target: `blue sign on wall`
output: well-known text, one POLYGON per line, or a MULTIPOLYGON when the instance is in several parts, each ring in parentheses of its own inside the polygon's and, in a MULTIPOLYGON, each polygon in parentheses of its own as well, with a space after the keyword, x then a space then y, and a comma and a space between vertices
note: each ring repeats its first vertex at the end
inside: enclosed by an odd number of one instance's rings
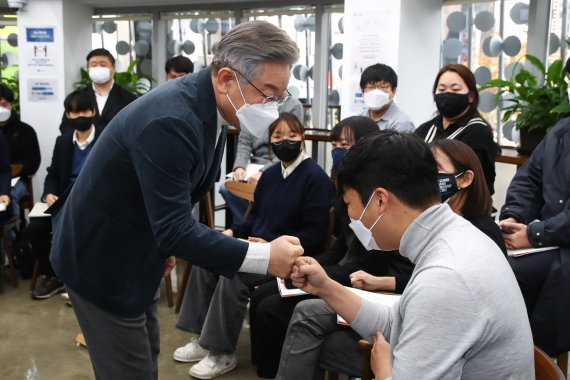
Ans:
POLYGON ((37 42, 41 43, 54 42, 54 28, 26 28, 26 36, 27 42, 37 42))

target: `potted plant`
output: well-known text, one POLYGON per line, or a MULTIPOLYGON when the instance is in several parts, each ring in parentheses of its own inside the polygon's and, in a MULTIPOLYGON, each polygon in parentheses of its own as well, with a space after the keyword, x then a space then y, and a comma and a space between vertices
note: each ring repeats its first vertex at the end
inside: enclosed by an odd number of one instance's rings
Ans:
POLYGON ((530 55, 525 55, 526 60, 536 70, 531 70, 522 66, 519 60, 516 64, 510 79, 506 80, 500 79, 492 79, 482 88, 499 88, 494 97, 495 102, 500 103, 500 108, 503 112, 502 123, 514 118, 515 127, 520 130, 520 145, 519 152, 529 154, 535 148, 545 135, 560 119, 570 116, 570 105, 567 92, 568 86, 565 80, 566 73, 562 60, 556 60, 546 69, 543 63, 537 57, 530 55))

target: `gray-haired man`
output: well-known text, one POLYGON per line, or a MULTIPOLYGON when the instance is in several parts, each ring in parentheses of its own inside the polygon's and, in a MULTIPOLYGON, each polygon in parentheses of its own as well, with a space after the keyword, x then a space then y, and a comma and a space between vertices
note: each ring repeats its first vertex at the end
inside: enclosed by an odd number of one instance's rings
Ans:
POLYGON ((53 214, 54 230, 51 260, 55 271, 68 290, 80 325, 85 337, 96 377, 100 379, 156 379, 159 332, 156 314, 157 291, 162 276, 172 269, 172 256, 179 256, 215 273, 230 277, 240 272, 288 276, 295 259, 304 251, 295 237, 281 237, 267 244, 255 244, 241 241, 211 230, 195 221, 191 214, 192 205, 210 189, 219 168, 226 136, 225 129, 217 130, 218 112, 230 124, 251 130, 262 120, 267 124, 278 117, 273 111, 286 98, 291 66, 298 59, 299 49, 285 32, 268 23, 257 21, 238 25, 221 39, 210 68, 167 83, 132 103, 113 119, 90 154, 68 197, 61 196, 60 209, 53 214))

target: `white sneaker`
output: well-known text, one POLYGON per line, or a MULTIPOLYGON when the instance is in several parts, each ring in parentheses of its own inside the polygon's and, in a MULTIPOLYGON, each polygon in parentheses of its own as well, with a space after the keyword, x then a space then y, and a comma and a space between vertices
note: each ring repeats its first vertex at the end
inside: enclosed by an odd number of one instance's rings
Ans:
POLYGON ((236 368, 237 362, 234 354, 225 354, 215 355, 211 353, 201 360, 190 369, 189 374, 193 377, 200 379, 213 379, 231 371, 236 368))
POLYGON ((182 347, 176 349, 173 355, 174 360, 181 362, 196 362, 201 360, 209 355, 209 351, 204 349, 200 346, 198 342, 198 338, 192 338, 191 342, 182 347))

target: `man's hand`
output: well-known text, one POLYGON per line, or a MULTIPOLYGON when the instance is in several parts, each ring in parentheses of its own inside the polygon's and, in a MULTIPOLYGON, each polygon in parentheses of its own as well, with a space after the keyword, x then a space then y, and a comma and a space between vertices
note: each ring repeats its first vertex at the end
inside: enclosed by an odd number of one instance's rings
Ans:
POLYGON ((514 222, 512 218, 507 219, 503 220, 498 224, 503 231, 503 236, 507 249, 514 249, 527 248, 532 247, 528 239, 528 229, 527 225, 520 223, 514 222))
POLYGON ((267 243, 267 241, 261 238, 257 237, 250 237, 249 236, 248 241, 258 243, 267 243))
POLYGON ((7 207, 10 203, 10 197, 7 195, 0 195, 0 202, 5 204, 4 205, 7 207))
POLYGON ((166 259, 164 270, 163 273, 163 277, 167 277, 175 266, 176 264, 176 260, 175 256, 171 256, 166 259))
POLYGON ((242 168, 237 168, 233 171, 232 180, 235 181, 243 181, 245 176, 245 170, 242 168))
POLYGON ((262 174, 262 172, 260 171, 254 173, 248 178, 247 183, 253 184, 257 184, 262 174))
POLYGON ((47 194, 44 199, 48 206, 48 207, 52 205, 54 202, 58 200, 58 196, 55 195, 50 193, 51 194, 47 194))
POLYGON ((233 230, 229 229, 227 229, 222 232, 222 233, 228 236, 234 237, 233 236, 233 230))
POLYGON ((277 277, 284 278, 290 277, 289 276, 296 259, 303 254, 304 251, 298 238, 291 236, 282 236, 270 242, 270 259, 268 269, 268 273, 277 277))
POLYGON ((319 291, 323 289, 328 281, 332 281, 327 275, 323 268, 316 260, 311 257, 299 257, 295 262, 291 276, 291 278, 293 285, 311 294, 318 295, 319 291))
POLYGON ((395 277, 380 277, 374 276, 364 271, 360 270, 355 272, 350 275, 351 284, 352 284, 354 288, 361 289, 369 291, 395 291, 396 285, 395 277))
POLYGON ((372 370, 375 375, 376 379, 385 379, 390 377, 392 372, 392 365, 391 360, 390 345, 385 339, 381 332, 377 332, 374 337, 374 344, 371 353, 371 360, 370 362, 372 370))

